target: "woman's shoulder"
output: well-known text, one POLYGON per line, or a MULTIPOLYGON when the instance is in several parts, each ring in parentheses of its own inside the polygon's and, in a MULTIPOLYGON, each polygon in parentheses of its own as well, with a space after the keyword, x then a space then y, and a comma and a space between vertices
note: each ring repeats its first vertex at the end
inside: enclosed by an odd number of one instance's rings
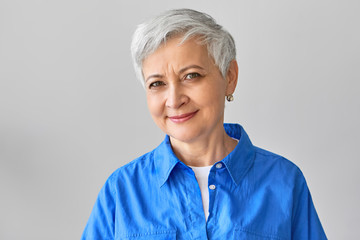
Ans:
POLYGON ((299 167, 293 162, 285 157, 267 150, 255 146, 255 155, 254 168, 263 170, 265 172, 270 175, 273 174, 278 177, 282 176, 288 178, 303 178, 303 174, 299 167))
POLYGON ((134 178, 149 173, 154 169, 153 158, 154 150, 149 152, 148 152, 139 157, 138 157, 122 166, 117 169, 109 176, 108 181, 118 181, 118 179, 125 179, 134 178))

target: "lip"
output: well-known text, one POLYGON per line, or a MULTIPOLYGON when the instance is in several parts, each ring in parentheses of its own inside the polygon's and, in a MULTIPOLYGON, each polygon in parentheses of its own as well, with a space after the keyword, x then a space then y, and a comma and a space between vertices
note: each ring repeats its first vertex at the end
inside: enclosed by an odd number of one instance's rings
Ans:
POLYGON ((197 109, 196 111, 189 113, 187 113, 175 116, 168 117, 172 122, 177 123, 181 123, 189 120, 195 116, 198 111, 197 109))

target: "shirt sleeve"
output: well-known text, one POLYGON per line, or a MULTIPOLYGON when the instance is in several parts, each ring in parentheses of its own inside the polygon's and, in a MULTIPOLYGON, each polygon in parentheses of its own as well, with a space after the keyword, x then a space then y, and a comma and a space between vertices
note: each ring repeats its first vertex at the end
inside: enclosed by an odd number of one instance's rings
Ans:
POLYGON ((110 177, 102 188, 99 193, 95 204, 92 211, 89 219, 82 235, 81 240, 110 240, 114 239, 114 230, 115 208, 115 203, 114 192, 113 194, 110 177))
POLYGON ((307 185, 304 176, 299 169, 298 174, 296 179, 294 191, 293 211, 292 222, 292 240, 303 240, 305 239, 310 240, 326 240, 327 238, 321 224, 315 209, 311 196, 310 192, 307 185))

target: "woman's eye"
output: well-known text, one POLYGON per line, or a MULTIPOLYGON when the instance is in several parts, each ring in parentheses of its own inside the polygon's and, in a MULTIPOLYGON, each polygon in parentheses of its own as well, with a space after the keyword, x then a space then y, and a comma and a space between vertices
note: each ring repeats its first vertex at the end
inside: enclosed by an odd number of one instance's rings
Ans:
POLYGON ((190 73, 186 75, 185 78, 186 79, 192 79, 196 78, 200 76, 200 74, 196 73, 190 73))
POLYGON ((158 87, 163 85, 165 84, 161 81, 156 81, 152 83, 149 85, 149 88, 158 87))

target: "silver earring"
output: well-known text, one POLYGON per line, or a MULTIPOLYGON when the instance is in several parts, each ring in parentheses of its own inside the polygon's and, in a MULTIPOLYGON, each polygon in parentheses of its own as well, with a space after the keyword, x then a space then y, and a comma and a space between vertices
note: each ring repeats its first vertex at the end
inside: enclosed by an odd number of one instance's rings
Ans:
POLYGON ((234 99, 233 95, 231 94, 230 94, 226 96, 226 100, 229 102, 233 101, 234 99))

